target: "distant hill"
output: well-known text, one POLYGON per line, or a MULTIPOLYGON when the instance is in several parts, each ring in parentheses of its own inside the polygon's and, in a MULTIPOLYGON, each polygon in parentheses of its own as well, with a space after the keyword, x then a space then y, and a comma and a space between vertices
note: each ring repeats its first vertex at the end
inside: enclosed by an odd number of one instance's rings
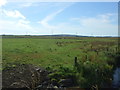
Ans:
POLYGON ((60 37, 120 37, 118 36, 89 36, 77 35, 65 34, 58 34, 54 35, 0 35, 0 36, 7 37, 12 37, 10 36, 15 37, 22 37, 27 36, 25 37, 38 36, 47 36, 60 37))

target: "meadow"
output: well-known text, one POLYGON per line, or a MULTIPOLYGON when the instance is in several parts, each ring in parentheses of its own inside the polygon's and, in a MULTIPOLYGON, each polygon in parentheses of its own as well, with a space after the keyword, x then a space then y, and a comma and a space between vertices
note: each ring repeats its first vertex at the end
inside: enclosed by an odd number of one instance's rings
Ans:
POLYGON ((49 75, 53 81, 60 82, 61 79, 69 78, 73 78, 73 80, 76 86, 83 87, 107 87, 112 85, 113 75, 113 71, 115 67, 117 67, 116 53, 118 52, 118 38, 112 37, 70 37, 50 36, 15 36, 17 37, 9 36, 10 37, 3 36, 2 43, 2 63, 3 69, 6 69, 8 66, 15 67, 15 64, 20 64, 18 63, 25 64, 31 64, 39 66, 45 68, 50 71, 54 71, 55 72, 49 75), (75 62, 75 58, 77 59, 75 62))

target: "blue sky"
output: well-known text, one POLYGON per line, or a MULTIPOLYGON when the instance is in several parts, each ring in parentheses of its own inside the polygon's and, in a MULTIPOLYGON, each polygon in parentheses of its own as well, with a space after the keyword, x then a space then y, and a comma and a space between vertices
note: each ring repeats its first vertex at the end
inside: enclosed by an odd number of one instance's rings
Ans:
POLYGON ((100 36, 117 36, 118 34, 118 3, 116 2, 11 2, 5 1, 5 3, 1 4, 0 5, 0 21, 1 29, 0 34, 13 34, 22 35, 26 34, 35 35, 43 35, 50 34, 48 35, 55 34, 69 34, 86 35, 91 36, 89 35, 100 36))

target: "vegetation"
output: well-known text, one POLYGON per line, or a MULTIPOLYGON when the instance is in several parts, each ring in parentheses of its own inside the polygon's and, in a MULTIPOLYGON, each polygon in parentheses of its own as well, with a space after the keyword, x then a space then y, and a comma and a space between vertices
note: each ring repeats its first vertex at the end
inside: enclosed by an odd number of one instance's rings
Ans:
POLYGON ((21 38, 19 37, 10 38, 11 37, 10 35, 8 39, 6 36, 3 36, 3 48, 2 46, 3 52, 3 69, 5 69, 10 65, 14 67, 16 66, 12 63, 32 64, 40 66, 45 68, 49 71, 51 71, 54 73, 50 73, 49 76, 52 79, 50 80, 55 82, 58 84, 62 81, 60 80, 69 79, 73 80, 74 86, 84 87, 83 88, 87 87, 92 88, 107 87, 111 86, 113 77, 112 78, 113 72, 113 70, 118 64, 120 56, 120 53, 118 53, 118 38, 102 37, 59 37, 43 36, 31 37, 25 36, 21 38), (76 58, 77 56, 76 61, 75 60, 75 56, 76 58))

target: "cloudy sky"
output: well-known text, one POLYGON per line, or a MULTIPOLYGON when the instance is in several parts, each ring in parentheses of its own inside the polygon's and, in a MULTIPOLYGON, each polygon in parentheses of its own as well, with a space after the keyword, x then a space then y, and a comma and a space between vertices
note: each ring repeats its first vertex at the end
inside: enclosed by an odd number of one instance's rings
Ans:
POLYGON ((6 34, 23 35, 27 34, 32 35, 43 35, 50 34, 48 35, 55 34, 71 34, 83 35, 106 36, 117 36, 118 34, 118 2, 28 2, 30 1, 24 2, 9 2, 5 0, 0 0, 0 34, 6 34))

